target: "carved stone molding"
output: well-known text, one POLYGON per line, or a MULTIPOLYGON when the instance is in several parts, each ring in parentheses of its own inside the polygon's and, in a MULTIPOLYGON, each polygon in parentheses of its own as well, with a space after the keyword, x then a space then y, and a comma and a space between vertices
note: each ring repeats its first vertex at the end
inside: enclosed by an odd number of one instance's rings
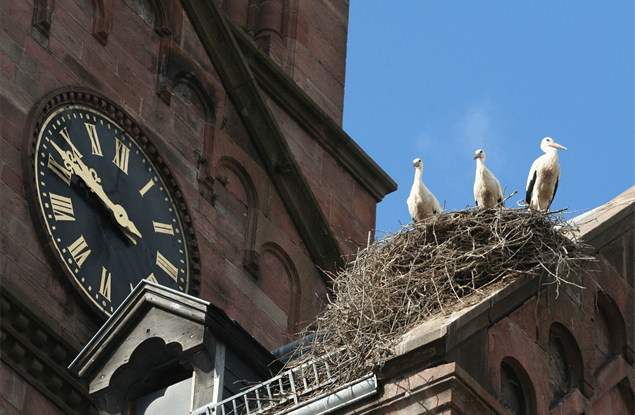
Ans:
POLYGON ((196 96, 203 110, 205 122, 203 151, 200 158, 206 161, 201 167, 200 179, 204 180, 209 179, 212 174, 210 162, 213 147, 215 116, 215 92, 212 80, 208 74, 186 54, 172 38, 166 37, 161 39, 156 84, 156 91, 158 95, 166 104, 170 106, 173 89, 179 84, 186 85, 196 96))
POLYGON ((67 368, 79 350, 79 345, 61 335, 62 330, 59 324, 46 315, 3 279, 0 292, 0 342, 1 348, 0 359, 19 374, 31 385, 67 414, 98 414, 89 397, 87 384, 70 373, 67 368))
POLYGON ((154 0, 148 0, 154 12, 155 22, 154 31, 164 38, 170 38, 178 42, 180 41, 182 33, 183 19, 182 7, 178 1, 154 0))
POLYGON ((179 83, 184 83, 194 91, 202 105, 208 122, 213 122, 215 110, 213 82, 201 67, 193 61, 189 55, 184 52, 174 40, 167 38, 162 38, 160 45, 160 50, 159 54, 160 58, 157 74, 157 93, 169 106, 173 88, 179 83))
POLYGON ((288 315, 287 333, 292 336, 299 332, 298 323, 300 308, 301 286, 298 273, 292 260, 286 252, 278 245, 269 241, 261 247, 261 255, 268 254, 273 255, 283 266, 289 285, 289 307, 287 311, 288 315))
POLYGON ((32 24, 44 37, 48 39, 50 35, 51 18, 53 11, 54 0, 34 0, 33 4, 34 8, 33 15, 32 24))
POLYGON ((98 41, 104 45, 107 44, 109 28, 112 18, 112 0, 92 0, 93 7, 93 11, 92 34, 98 41))

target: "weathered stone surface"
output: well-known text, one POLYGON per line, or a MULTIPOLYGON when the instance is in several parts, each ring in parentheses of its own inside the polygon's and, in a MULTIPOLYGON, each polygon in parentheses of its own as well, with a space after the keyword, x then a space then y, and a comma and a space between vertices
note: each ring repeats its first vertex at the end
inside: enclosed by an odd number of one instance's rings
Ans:
POLYGON ((503 414, 507 413, 504 407, 499 403, 460 367, 454 363, 440 365, 420 371, 415 372, 403 377, 386 382, 378 397, 368 399, 359 404, 354 404, 346 409, 341 413, 350 414, 455 414, 459 415, 476 414, 503 414))

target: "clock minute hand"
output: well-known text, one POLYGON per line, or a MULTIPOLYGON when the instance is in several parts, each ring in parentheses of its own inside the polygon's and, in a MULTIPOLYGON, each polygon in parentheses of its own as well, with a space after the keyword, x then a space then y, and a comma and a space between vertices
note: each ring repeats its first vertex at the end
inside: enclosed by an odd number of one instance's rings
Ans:
POLYGON ((121 205, 113 203, 106 194, 100 184, 101 180, 94 169, 88 167, 80 160, 81 154, 73 147, 73 152, 62 150, 56 143, 52 142, 53 145, 63 159, 66 168, 70 170, 83 180, 86 184, 102 201, 111 212, 119 225, 123 230, 127 237, 136 245, 136 241, 133 236, 138 238, 142 238, 142 236, 132 221, 128 217, 127 213, 121 205))

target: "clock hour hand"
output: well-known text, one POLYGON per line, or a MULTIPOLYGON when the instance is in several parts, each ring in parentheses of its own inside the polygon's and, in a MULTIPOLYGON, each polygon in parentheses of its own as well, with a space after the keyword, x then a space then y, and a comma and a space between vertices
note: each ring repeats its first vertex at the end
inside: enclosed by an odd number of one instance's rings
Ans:
POLYGON ((110 208, 117 221, 123 230, 125 235, 130 239, 132 243, 136 245, 136 241, 133 236, 135 236, 141 240, 142 236, 132 221, 128 219, 127 213, 121 205, 117 204, 110 208))
POLYGON ((118 224, 132 243, 136 245, 136 241, 133 237, 142 238, 142 236, 132 221, 128 217, 127 213, 121 205, 113 203, 105 193, 101 185, 101 180, 94 169, 88 168, 84 162, 80 159, 81 155, 73 145, 73 152, 62 150, 56 143, 51 142, 64 161, 65 167, 70 170, 83 180, 86 184, 102 201, 111 212, 118 224))

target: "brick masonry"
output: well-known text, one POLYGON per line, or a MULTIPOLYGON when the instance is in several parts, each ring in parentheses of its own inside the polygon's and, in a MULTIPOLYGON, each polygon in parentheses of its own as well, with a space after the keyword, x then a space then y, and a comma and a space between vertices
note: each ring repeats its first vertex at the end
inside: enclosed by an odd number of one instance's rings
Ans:
MULTIPOLYGON (((43 1, 19 0, 0 4, 0 275, 3 283, 20 292, 34 308, 56 320, 63 332, 84 346, 104 322, 88 308, 47 253, 45 240, 37 236, 39 224, 27 196, 30 191, 28 165, 30 120, 38 117, 33 112, 42 99, 57 89, 81 87, 93 91, 123 109, 146 133, 172 171, 189 210, 200 255, 200 296, 221 307, 270 350, 294 340, 294 334, 317 315, 327 294, 326 284, 265 168, 267 164, 252 143, 240 109, 230 99, 217 72, 179 1, 161 0, 162 11, 139 0, 106 0, 102 2, 67 0, 43 1), (35 3, 45 9, 37 28, 32 25, 35 3), (244 266, 260 257, 260 271, 248 271, 244 266), (241 175, 227 169, 224 159, 240 167, 241 175)), ((346 2, 330 2, 332 6, 296 0, 292 11, 279 9, 283 43, 261 40, 261 46, 275 45, 282 69, 340 126, 342 114, 348 7, 346 2)), ((364 245, 368 231, 374 227, 376 197, 334 160, 336 156, 314 133, 270 99, 268 103, 344 254, 356 253, 348 238, 364 245)), ((3 363, 2 407, 11 413, 34 413, 28 405, 47 406, 36 413, 59 413, 58 407, 34 396, 37 392, 3 363)), ((224 2, 225 10, 233 10, 229 0, 224 2)), ((276 15, 262 21, 276 22, 276 15)))

